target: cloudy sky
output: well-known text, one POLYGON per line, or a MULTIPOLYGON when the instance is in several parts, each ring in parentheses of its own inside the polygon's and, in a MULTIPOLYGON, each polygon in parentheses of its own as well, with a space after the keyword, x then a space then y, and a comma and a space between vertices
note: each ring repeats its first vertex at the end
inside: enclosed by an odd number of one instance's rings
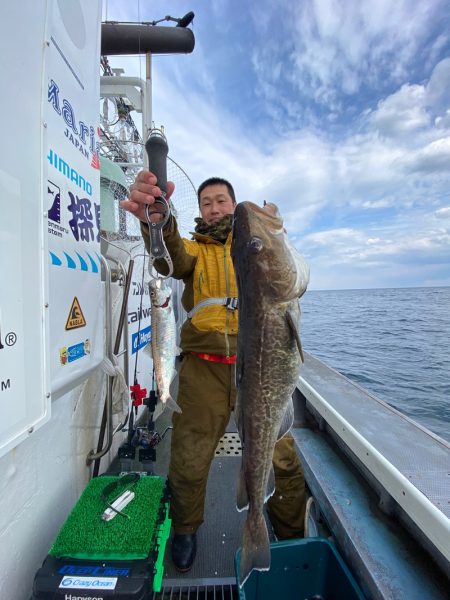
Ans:
MULTIPOLYGON (((186 170, 196 186, 209 176, 221 176, 232 181, 239 200, 272 201, 278 203, 290 236, 311 266, 311 289, 361 288, 450 285, 450 12, 447 0, 286 0, 277 3, 272 0, 109 0, 103 14, 108 20, 151 21, 170 15, 178 18, 191 10, 195 12, 193 30, 197 41, 193 54, 153 57, 153 118, 157 125, 164 124, 172 157, 186 170)), ((111 65, 124 64, 127 75, 145 75, 144 61, 111 58, 111 65)))

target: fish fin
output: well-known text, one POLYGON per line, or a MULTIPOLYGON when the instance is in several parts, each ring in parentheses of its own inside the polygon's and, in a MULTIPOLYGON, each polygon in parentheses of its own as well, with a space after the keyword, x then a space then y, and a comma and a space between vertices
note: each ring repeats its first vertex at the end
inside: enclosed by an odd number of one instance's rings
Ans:
POLYGON ((281 439, 291 428, 293 424, 294 420, 294 410, 292 400, 290 400, 287 405, 285 414, 281 423, 277 438, 277 440, 281 439))
POLYGON ((236 506, 238 511, 240 512, 248 508, 249 501, 245 479, 243 465, 242 463, 241 466, 238 483, 237 494, 236 506))
POLYGON ((238 391, 235 404, 234 411, 234 417, 237 429, 240 437, 241 445, 243 445, 245 441, 244 428, 242 415, 240 395, 239 391, 238 391))
POLYGON ((251 511, 248 515, 244 526, 240 562, 240 568, 239 572, 240 578, 240 587, 242 587, 249 576, 254 569, 262 571, 270 570, 270 547, 267 526, 262 512, 251 511))
POLYGON ((272 495, 274 494, 275 490, 275 478, 273 464, 271 464, 270 467, 268 480, 264 502, 267 502, 272 495))
POLYGON ((239 385, 243 377, 244 367, 244 362, 239 353, 238 354, 236 363, 235 376, 235 380, 236 388, 239 388, 239 385))
POLYGON ((289 327, 295 339, 302 363, 304 363, 304 358, 301 341, 298 327, 294 319, 292 312, 288 310, 285 314, 286 314, 286 319, 289 327))
POLYGON ((171 396, 168 396, 165 403, 167 407, 174 411, 175 412, 181 413, 182 411, 180 407, 176 402, 171 396))

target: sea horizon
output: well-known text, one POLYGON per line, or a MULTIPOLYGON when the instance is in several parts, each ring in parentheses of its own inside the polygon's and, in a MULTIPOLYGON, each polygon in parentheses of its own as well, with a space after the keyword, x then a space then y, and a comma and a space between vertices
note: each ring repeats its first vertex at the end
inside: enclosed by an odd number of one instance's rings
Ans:
POLYGON ((376 288, 327 290, 312 290, 305 293, 300 302, 302 314, 301 321, 302 344, 306 351, 439 436, 450 442, 450 357, 448 351, 450 335, 450 286, 424 286, 420 287, 376 288))
POLYGON ((450 283, 443 285, 435 284, 431 285, 409 286, 395 286, 379 287, 381 286, 373 287, 355 288, 351 287, 347 288, 312 288, 308 287, 306 292, 327 291, 355 291, 378 290, 401 289, 422 289, 445 288, 450 288, 450 283))

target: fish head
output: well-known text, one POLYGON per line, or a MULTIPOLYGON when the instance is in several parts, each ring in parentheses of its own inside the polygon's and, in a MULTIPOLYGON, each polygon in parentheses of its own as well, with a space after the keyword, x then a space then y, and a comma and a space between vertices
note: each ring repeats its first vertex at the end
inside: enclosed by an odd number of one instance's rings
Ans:
POLYGON ((164 280, 160 279, 152 279, 149 283, 149 288, 150 298, 152 306, 156 308, 161 307, 167 307, 170 302, 172 291, 170 287, 165 284, 164 280))
POLYGON ((242 202, 237 204, 234 215, 231 253, 237 280, 240 295, 249 290, 251 294, 261 292, 264 296, 282 301, 289 301, 300 296, 306 287, 304 261, 289 241, 283 225, 283 221, 276 205, 268 202, 262 208, 251 202, 242 202))

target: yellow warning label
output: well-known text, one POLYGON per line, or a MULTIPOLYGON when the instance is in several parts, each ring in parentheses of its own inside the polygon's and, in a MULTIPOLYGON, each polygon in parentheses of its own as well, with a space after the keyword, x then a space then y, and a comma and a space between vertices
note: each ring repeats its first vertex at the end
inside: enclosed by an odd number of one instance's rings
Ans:
POLYGON ((78 300, 77 297, 74 297, 64 330, 70 330, 86 326, 86 322, 78 300))

